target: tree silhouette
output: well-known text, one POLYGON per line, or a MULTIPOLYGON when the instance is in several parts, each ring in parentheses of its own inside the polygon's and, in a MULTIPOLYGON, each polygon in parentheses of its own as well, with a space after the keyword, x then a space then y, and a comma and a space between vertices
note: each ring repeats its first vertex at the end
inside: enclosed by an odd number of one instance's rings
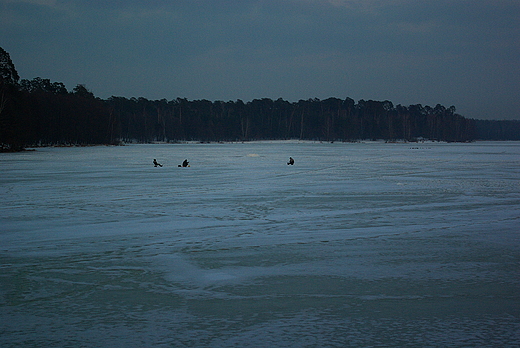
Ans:
POLYGON ((231 101, 188 100, 184 98, 151 100, 141 97, 137 98, 111 97, 105 100, 98 98, 84 84, 78 84, 69 93, 62 83, 38 77, 18 83, 19 77, 7 52, 0 48, 0 143, 3 151, 19 150, 25 146, 54 145, 117 144, 122 142, 183 141, 240 141, 274 139, 294 139, 328 141, 354 141, 362 139, 381 139, 389 141, 415 141, 422 139, 445 141, 469 141, 477 139, 497 140, 502 139, 520 140, 520 121, 488 121, 468 119, 456 113, 456 109, 453 105, 447 108, 439 104, 434 107, 418 104, 407 106, 395 105, 390 101, 362 100, 331 98, 320 100, 316 98, 291 102, 280 99, 274 100, 267 98, 255 99, 245 103, 241 100, 231 101))
POLYGON ((20 134, 21 121, 19 117, 22 108, 19 100, 17 91, 18 87, 19 76, 11 59, 9 54, 0 46, 0 151, 16 151, 22 149, 24 141, 20 134))

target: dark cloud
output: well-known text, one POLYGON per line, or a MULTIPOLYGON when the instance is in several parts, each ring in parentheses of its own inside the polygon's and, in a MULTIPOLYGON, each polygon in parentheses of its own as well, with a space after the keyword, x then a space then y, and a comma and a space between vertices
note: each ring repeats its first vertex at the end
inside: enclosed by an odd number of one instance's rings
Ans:
POLYGON ((22 78, 44 77, 63 82, 70 88, 79 83, 84 83, 102 98, 112 95, 141 96, 153 99, 184 97, 195 99, 226 100, 281 97, 290 100, 349 96, 355 99, 387 99, 403 104, 456 105, 460 113, 473 118, 520 118, 520 64, 517 59, 520 52, 520 5, 515 2, 500 0, 449 1, 373 0, 289 0, 239 1, 195 0, 116 1, 0 0, 0 43, 10 54, 22 78))

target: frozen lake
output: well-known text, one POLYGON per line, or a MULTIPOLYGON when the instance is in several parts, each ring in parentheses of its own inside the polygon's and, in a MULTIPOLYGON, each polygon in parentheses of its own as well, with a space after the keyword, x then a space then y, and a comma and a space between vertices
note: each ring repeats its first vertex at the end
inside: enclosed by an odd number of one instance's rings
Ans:
POLYGON ((520 340, 520 142, 503 142, 398 144, 366 143, 259 142, 228 144, 131 145, 122 147, 42 148, 32 152, 0 154, 0 347, 474 347, 518 347, 520 340), (190 161, 190 168, 177 167, 185 158, 190 161), (291 155, 296 160, 293 166, 285 164, 291 155), (154 157, 165 166, 153 167, 154 157))

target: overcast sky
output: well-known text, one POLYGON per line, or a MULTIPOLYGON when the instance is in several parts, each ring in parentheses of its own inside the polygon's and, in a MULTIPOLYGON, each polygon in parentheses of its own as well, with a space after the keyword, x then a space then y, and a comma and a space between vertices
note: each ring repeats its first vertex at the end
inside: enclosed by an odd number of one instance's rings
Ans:
POLYGON ((21 78, 30 79, 40 77, 63 83, 70 90, 78 84, 85 84, 97 97, 117 96, 172 100, 176 98, 249 101, 258 98, 284 99, 291 101, 312 98, 325 99, 329 97, 382 100, 404 105, 414 104, 456 106, 457 112, 468 118, 487 119, 520 119, 520 0, 196 0, 0 0, 0 44, 10 55, 21 78))

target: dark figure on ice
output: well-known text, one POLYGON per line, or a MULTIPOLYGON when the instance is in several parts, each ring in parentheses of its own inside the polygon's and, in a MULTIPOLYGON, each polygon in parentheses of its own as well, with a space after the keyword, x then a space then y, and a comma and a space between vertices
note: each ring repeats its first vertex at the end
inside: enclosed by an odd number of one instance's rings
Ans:
POLYGON ((161 167, 163 166, 159 163, 158 163, 156 159, 153 160, 154 167, 160 166, 161 167))
POLYGON ((288 161, 287 165, 294 165, 294 160, 291 156, 289 159, 289 163, 288 161))
MULTIPOLYGON (((188 167, 189 165, 189 163, 187 159, 185 159, 182 164, 182 167, 188 167)), ((181 167, 181 165, 178 166, 181 167)))

